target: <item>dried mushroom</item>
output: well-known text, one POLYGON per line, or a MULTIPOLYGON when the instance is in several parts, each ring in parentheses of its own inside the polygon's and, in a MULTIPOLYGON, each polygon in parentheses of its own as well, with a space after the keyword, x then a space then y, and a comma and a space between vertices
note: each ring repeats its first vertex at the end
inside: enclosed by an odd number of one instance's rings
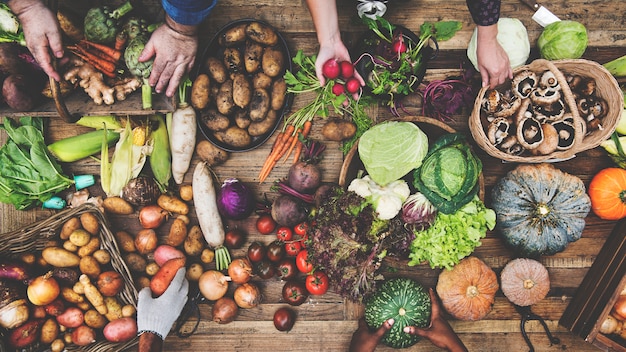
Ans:
POLYGON ((581 96, 576 99, 578 111, 581 117, 586 122, 588 130, 602 129, 601 120, 606 114, 608 107, 605 100, 599 97, 595 96, 581 96))
POLYGON ((524 70, 516 74, 513 78, 512 85, 514 93, 521 99, 528 98, 530 94, 534 91, 537 86, 538 82, 536 74, 533 72, 528 70, 524 70))
POLYGON ((497 146, 502 143, 505 138, 509 136, 509 132, 511 125, 510 121, 505 118, 501 117, 497 118, 489 124, 487 135, 489 140, 492 145, 497 146))

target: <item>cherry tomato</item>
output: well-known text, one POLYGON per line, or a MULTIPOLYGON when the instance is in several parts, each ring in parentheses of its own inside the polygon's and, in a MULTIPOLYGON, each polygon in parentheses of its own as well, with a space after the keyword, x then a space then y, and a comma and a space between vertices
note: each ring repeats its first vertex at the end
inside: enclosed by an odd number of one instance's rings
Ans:
POLYGON ((276 266, 277 271, 277 275, 280 279, 285 280, 289 280, 295 278, 299 272, 296 266, 294 258, 283 258, 276 266))
POLYGON ((254 270, 254 272, 259 278, 264 279, 269 279, 273 277, 276 273, 276 269, 274 265, 269 260, 265 259, 264 259, 259 262, 255 263, 254 270))
POLYGON ((286 226, 280 226, 276 231, 277 239, 283 241, 290 241, 293 237, 293 233, 292 229, 286 226))
POLYGON ((282 291, 282 297, 285 302, 293 306, 298 306, 305 302, 308 297, 308 292, 306 288, 305 283, 301 281, 291 280, 285 282, 282 291))
POLYGON ((291 241, 285 243, 285 247, 286 255, 291 257, 295 257, 302 249, 302 245, 300 241, 291 241))
POLYGON ((238 249, 242 247, 246 241, 247 235, 244 230, 238 228, 234 228, 227 231, 224 240, 224 244, 227 248, 232 249, 238 249))
POLYGON ((267 251, 266 255, 267 257, 270 261, 275 263, 280 261, 285 255, 285 249, 284 244, 280 241, 276 240, 272 242, 267 246, 267 251))
POLYGON ((268 214, 264 214, 259 217, 256 222, 256 227, 258 232, 264 235, 268 235, 272 233, 276 228, 277 225, 273 218, 268 214))
POLYGON ((301 222, 294 227, 294 232, 298 235, 302 237, 306 236, 309 228, 309 224, 306 222, 301 222))
POLYGON ((295 323, 296 318, 296 314, 292 309, 285 307, 281 307, 275 311, 273 318, 273 323, 277 330, 282 331, 290 331, 295 323))
POLYGON ((310 294, 315 295, 322 295, 327 292, 329 284, 329 279, 326 273, 319 271, 315 271, 306 277, 305 283, 307 289, 310 294))
POLYGON ((308 250, 304 249, 299 252, 296 257, 296 262, 297 266, 300 271, 301 272, 307 274, 311 272, 314 268, 312 263, 308 260, 308 250))
POLYGON ((265 258, 266 256, 266 247, 263 243, 256 241, 250 244, 248 248, 247 255, 249 260, 254 263, 259 262, 265 258))

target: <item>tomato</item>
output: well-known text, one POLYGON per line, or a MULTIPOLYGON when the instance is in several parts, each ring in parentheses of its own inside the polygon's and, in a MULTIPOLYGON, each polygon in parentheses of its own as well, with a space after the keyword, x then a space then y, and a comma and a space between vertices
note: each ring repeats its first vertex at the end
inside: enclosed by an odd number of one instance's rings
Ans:
POLYGON ((235 228, 230 230, 226 232, 224 240, 224 244, 227 248, 232 249, 238 249, 242 247, 246 241, 247 237, 246 233, 241 229, 235 228))
POLYGON ((305 283, 301 281, 290 280, 285 282, 282 291, 282 297, 285 302, 293 306, 299 306, 307 300, 308 296, 308 292, 306 288, 305 283))
POLYGON ((304 238, 305 236, 309 237, 307 235, 309 227, 309 224, 306 222, 301 222, 294 227, 294 232, 298 235, 304 238))
POLYGON ((315 295, 322 295, 327 292, 329 284, 329 279, 326 273, 319 271, 315 271, 306 277, 305 283, 307 289, 310 294, 315 295))
POLYGON ((267 257, 270 261, 275 263, 280 261, 285 255, 285 251, 284 244, 280 241, 276 240, 272 242, 267 246, 267 251, 266 255, 267 257))
POLYGON ((312 263, 308 260, 308 250, 305 249, 300 251, 296 257, 296 263, 299 270, 303 273, 307 274, 311 272, 314 268, 312 263))
POLYGON ((292 229, 286 226, 280 226, 282 227, 278 227, 277 232, 276 230, 277 239, 283 241, 290 241, 293 237, 293 233, 292 229))
POLYGON ((266 247, 263 243, 256 241, 250 244, 248 248, 247 255, 249 260, 254 263, 259 262, 265 258, 266 256, 266 247))
POLYGON ((282 331, 290 331, 295 323, 296 316, 295 312, 291 309, 287 307, 281 307, 275 311, 273 318, 273 323, 277 330, 282 331))
POLYGON ((294 258, 283 258, 276 266, 277 271, 277 275, 280 279, 285 280, 289 280, 295 278, 299 273, 297 268, 295 262, 294 258))
POLYGON ((302 245, 300 241, 293 241, 285 243, 285 247, 286 255, 291 257, 295 257, 301 251, 302 247, 302 245))
POLYGON ((277 224, 272 217, 268 214, 264 214, 259 217, 256 222, 256 227, 258 232, 264 235, 268 235, 272 233, 276 228, 277 224))
POLYGON ((272 263, 266 259, 264 259, 254 264, 256 265, 254 267, 254 272, 259 278, 264 279, 269 279, 273 277, 276 273, 276 269, 272 263))

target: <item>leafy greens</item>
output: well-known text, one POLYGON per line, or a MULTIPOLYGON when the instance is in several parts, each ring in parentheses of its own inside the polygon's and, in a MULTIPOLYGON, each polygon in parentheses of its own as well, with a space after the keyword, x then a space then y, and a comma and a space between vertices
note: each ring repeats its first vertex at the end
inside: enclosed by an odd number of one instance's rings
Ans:
POLYGON ((41 118, 21 117, 19 123, 9 118, 5 118, 4 122, 0 127, 6 131, 9 138, 5 145, 0 148, 0 202, 13 204, 17 210, 24 210, 43 203, 59 192, 68 188, 73 184, 73 180, 64 175, 60 165, 50 154, 45 143, 43 134, 44 130, 44 123, 41 118))

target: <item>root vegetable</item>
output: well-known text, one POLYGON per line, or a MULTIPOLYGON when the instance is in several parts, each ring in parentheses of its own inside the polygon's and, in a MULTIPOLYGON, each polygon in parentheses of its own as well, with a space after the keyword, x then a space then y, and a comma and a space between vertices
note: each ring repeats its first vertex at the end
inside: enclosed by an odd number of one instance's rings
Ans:
POLYGON ((34 343, 40 336, 40 332, 43 321, 38 319, 36 320, 31 320, 16 328, 12 330, 8 334, 8 340, 9 345, 15 348, 23 348, 28 346, 34 343))
POLYGON ((96 335, 95 331, 91 328, 85 325, 81 325, 72 331, 71 336, 73 343, 79 346, 85 346, 95 342, 96 340, 96 335))
POLYGON ((63 314, 56 317, 57 322, 63 326, 67 328, 76 328, 82 325, 84 321, 84 316, 83 311, 76 307, 68 307, 63 314))
POLYGON ((109 213, 119 215, 131 215, 134 211, 133 206, 128 202, 122 198, 117 196, 108 197, 103 200, 103 206, 106 212, 109 213))
POLYGON ((187 236, 187 228, 185 222, 180 218, 176 218, 172 223, 169 230, 165 243, 168 245, 175 247, 181 245, 184 241, 187 236))
POLYGON ((185 266, 186 262, 186 256, 181 258, 177 258, 171 259, 166 262, 160 267, 158 271, 153 277, 150 282, 150 286, 152 293, 156 296, 162 295, 169 286, 174 277, 179 269, 185 266))
POLYGON ((107 314, 108 310, 106 305, 104 303, 104 299, 102 295, 98 290, 96 286, 92 283, 88 276, 84 274, 82 274, 79 279, 79 280, 83 285, 85 293, 85 296, 87 299, 100 314, 107 314))
POLYGON ((261 297, 260 291, 258 287, 254 284, 248 282, 241 285, 236 288, 233 295, 236 303, 240 308, 247 309, 256 307, 260 303, 261 297))
POLYGON ((55 319, 56 318, 49 318, 41 325, 41 335, 39 339, 42 344, 49 344, 56 339, 59 333, 59 326, 55 319))
POLYGON ((212 309, 212 317, 213 321, 219 324, 227 324, 231 322, 236 318, 238 311, 238 307, 236 303, 232 298, 226 297, 222 297, 215 302, 212 309))
POLYGON ((205 243, 203 235, 201 230, 198 225, 193 225, 190 229, 185 240, 183 244, 183 248, 185 252, 188 256, 196 256, 200 255, 205 248, 205 243))
POLYGON ((226 293, 228 289, 228 282, 229 278, 219 271, 213 270, 206 270, 200 277, 198 281, 199 288, 201 293, 206 299, 211 300, 217 300, 223 297, 226 293))
POLYGON ((189 206, 185 202, 178 198, 171 195, 163 194, 158 197, 157 201, 157 205, 166 211, 172 213, 184 215, 188 214, 189 210, 189 206))
POLYGON ((41 255, 45 262, 55 267, 59 267, 63 268, 68 267, 77 267, 80 262, 80 257, 77 255, 71 252, 59 247, 48 247, 43 250, 41 255))
POLYGON ((285 194, 276 197, 273 203, 271 213, 272 217, 278 225, 292 227, 303 221, 307 218, 308 210, 304 202, 293 196, 285 194))
POLYGON ((137 324, 134 318, 125 317, 113 321, 109 323, 105 326, 103 330, 103 334, 106 340, 112 342, 123 342, 128 341, 135 337, 137 333, 137 324))
POLYGON ((99 275, 96 281, 96 286, 99 292, 104 296, 114 296, 121 292, 124 287, 125 282, 121 274, 114 270, 110 270, 104 272, 99 275))
POLYGON ((201 161, 206 162, 208 166, 216 166, 221 164, 225 162, 229 157, 229 153, 219 148, 207 140, 203 140, 198 142, 196 146, 196 152, 201 161))
POLYGON ((136 249, 140 253, 144 255, 153 251, 157 248, 158 240, 156 233, 153 229, 141 229, 137 234, 134 241, 136 249))
POLYGON ((169 215, 168 211, 157 205, 151 204, 153 205, 147 205, 142 208, 139 213, 139 220, 143 228, 148 229, 153 229, 157 228, 163 224, 166 220, 168 215, 169 215))
POLYGON ((316 164, 302 161, 299 161, 292 165, 288 171, 287 182, 290 187, 301 193, 309 194, 314 192, 318 188, 321 183, 321 171, 316 164))
POLYGON ((51 271, 43 275, 37 277, 30 282, 27 289, 27 295, 30 302, 35 305, 44 306, 53 302, 60 294, 60 286, 53 276, 51 271))
POLYGON ((186 257, 184 253, 173 246, 169 245, 159 245, 154 252, 154 259, 157 265, 162 266, 169 260, 176 258, 181 258, 186 257))
POLYGON ((228 267, 228 274, 233 282, 238 284, 242 284, 250 281, 252 275, 253 269, 251 262, 246 258, 238 258, 233 260, 228 267))
MULTIPOLYGON (((168 127, 170 146, 172 154, 172 175, 176 184, 181 184, 186 173, 189 168, 193 154, 195 146, 197 126, 195 109, 187 102, 186 88, 192 85, 192 81, 188 78, 179 85, 179 103, 176 110, 171 115, 171 123, 168 127)), ((208 92, 208 78, 207 80, 207 91, 208 92)))

